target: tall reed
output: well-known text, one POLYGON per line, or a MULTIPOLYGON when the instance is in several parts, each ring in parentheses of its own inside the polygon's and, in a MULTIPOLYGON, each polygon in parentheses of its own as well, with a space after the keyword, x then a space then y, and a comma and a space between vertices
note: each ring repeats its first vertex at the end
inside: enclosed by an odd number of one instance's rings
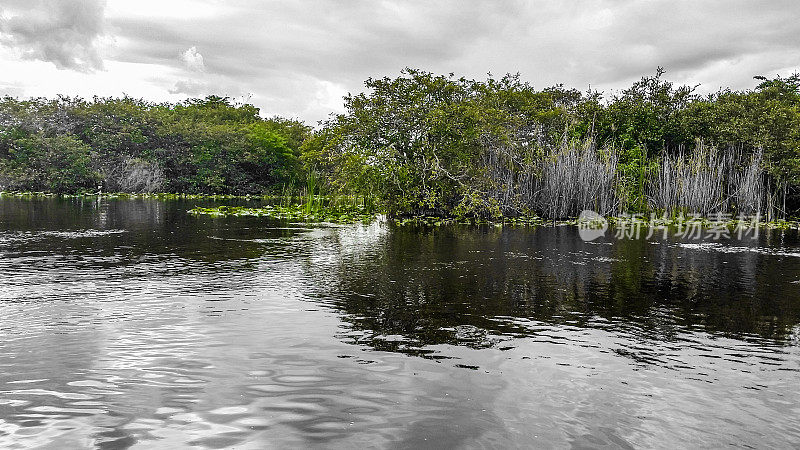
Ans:
POLYGON ((765 212, 767 188, 762 167, 762 152, 758 151, 748 157, 733 148, 724 153, 713 147, 699 143, 687 157, 682 153, 663 156, 657 176, 650 180, 649 204, 652 209, 674 214, 681 212, 702 214, 717 213, 752 215, 765 212))
POLYGON ((559 147, 549 148, 536 145, 498 145, 487 148, 482 158, 485 194, 499 205, 503 214, 512 215, 535 213, 542 217, 555 219, 573 217, 588 209, 606 215, 627 212, 628 205, 636 205, 637 212, 654 211, 675 215, 682 213, 726 213, 732 216, 761 214, 772 219, 780 209, 777 205, 780 193, 771 189, 763 169, 763 154, 760 150, 750 154, 731 148, 721 151, 715 147, 699 143, 688 153, 664 154, 658 164, 646 163, 634 171, 641 188, 630 190, 630 179, 621 176, 620 152, 613 148, 598 148, 593 141, 570 141, 565 139, 559 147))
POLYGON ((656 178, 650 180, 651 191, 649 201, 651 208, 668 212, 685 211, 703 214, 724 210, 723 191, 723 178, 726 167, 724 160, 716 148, 699 144, 687 158, 682 152, 674 156, 665 154, 662 158, 661 164, 656 178))
POLYGON ((592 141, 578 142, 567 142, 559 149, 551 150, 540 163, 538 176, 535 183, 536 190, 531 207, 541 215, 548 218, 556 218, 577 217, 583 210, 590 209, 605 215, 614 213, 619 203, 618 196, 618 170, 619 154, 612 149, 599 149, 592 141))
POLYGON ((165 176, 162 169, 157 163, 135 158, 127 158, 101 168, 106 189, 112 192, 151 193, 160 191, 164 184, 165 176))
POLYGON ((767 212, 764 207, 767 202, 766 194, 767 190, 765 183, 765 175, 762 167, 763 153, 759 148, 748 160, 743 158, 739 153, 736 153, 736 159, 731 162, 731 167, 738 166, 742 167, 741 171, 732 169, 729 178, 730 200, 731 209, 735 210, 739 214, 750 215, 767 212))

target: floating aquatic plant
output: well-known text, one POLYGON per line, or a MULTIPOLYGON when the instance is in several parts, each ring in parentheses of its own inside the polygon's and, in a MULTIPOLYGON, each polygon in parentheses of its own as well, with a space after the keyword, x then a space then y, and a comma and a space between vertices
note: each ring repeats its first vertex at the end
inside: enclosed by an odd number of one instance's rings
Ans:
POLYGON ((376 213, 363 206, 357 205, 338 205, 334 207, 320 207, 310 208, 303 204, 287 205, 269 205, 261 207, 223 206, 209 208, 203 207, 196 207, 188 211, 192 215, 206 215, 216 217, 242 216, 265 217, 291 221, 314 222, 345 223, 372 222, 377 217, 376 213))

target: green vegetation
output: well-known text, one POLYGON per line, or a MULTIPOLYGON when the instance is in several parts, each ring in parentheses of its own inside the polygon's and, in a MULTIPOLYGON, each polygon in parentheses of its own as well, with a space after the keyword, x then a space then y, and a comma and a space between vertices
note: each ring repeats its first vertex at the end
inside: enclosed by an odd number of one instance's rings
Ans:
MULTIPOLYGON (((288 194, 277 199, 271 199, 273 203, 258 207, 229 206, 209 207, 196 207, 188 211, 192 215, 207 215, 215 217, 240 216, 246 216, 267 217, 292 221, 342 223, 372 222, 378 214, 374 200, 368 197, 348 196, 324 196, 308 194, 298 199, 288 194)), ((307 192, 315 192, 310 185, 307 192)))
POLYGON ((233 104, 230 99, 211 96, 203 100, 195 99, 179 104, 154 104, 128 98, 96 98, 91 101, 70 98, 19 100, 8 97, 0 100, 0 189, 62 193, 95 192, 101 191, 138 193, 173 192, 192 194, 257 194, 274 193, 281 185, 292 183, 304 178, 299 162, 299 148, 311 129, 297 121, 279 118, 263 119, 252 105, 233 104))
POLYGON ((262 119, 257 108, 215 96, 176 104, 154 104, 128 98, 83 100, 71 98, 19 100, 7 97, 0 101, 0 189, 10 191, 39 191, 70 194, 103 192, 244 195, 300 199, 261 211, 223 208, 209 213, 220 215, 270 215, 315 220, 362 215, 357 209, 335 211, 333 198, 368 198, 367 214, 381 211, 400 221, 526 223, 575 217, 586 208, 611 216, 632 213, 676 215, 690 213, 760 214, 767 222, 800 214, 800 76, 757 78, 752 89, 697 95, 694 88, 666 82, 663 69, 610 96, 556 86, 538 90, 515 75, 478 81, 407 69, 397 78, 367 79, 365 92, 344 98, 345 113, 333 116, 314 130, 299 122, 280 118, 262 119))
POLYGON ((361 222, 370 224, 376 217, 376 213, 361 205, 348 205, 320 206, 310 209, 300 203, 291 205, 269 205, 262 207, 245 207, 223 206, 211 208, 197 207, 187 211, 191 214, 200 215, 208 215, 214 217, 243 216, 268 217, 276 219, 305 222, 352 223, 361 222))
POLYGON ((515 76, 476 81, 409 70, 400 77, 366 81, 367 92, 345 98, 346 112, 332 119, 305 144, 303 161, 324 175, 333 188, 373 193, 383 201, 388 212, 402 216, 471 217, 485 219, 534 215, 549 218, 576 217, 582 209, 592 209, 608 216, 628 212, 726 212, 734 214, 762 213, 768 220, 798 212, 800 177, 800 76, 763 80, 752 90, 740 92, 724 91, 708 96, 695 95, 693 87, 677 87, 663 79, 663 70, 604 100, 598 92, 582 93, 559 86, 538 91, 515 76))

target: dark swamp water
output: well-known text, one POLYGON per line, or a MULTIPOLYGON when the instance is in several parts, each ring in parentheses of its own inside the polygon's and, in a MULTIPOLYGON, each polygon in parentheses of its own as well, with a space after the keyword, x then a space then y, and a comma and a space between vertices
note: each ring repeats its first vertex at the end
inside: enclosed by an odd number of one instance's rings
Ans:
POLYGON ((757 241, 604 240, 583 243, 574 227, 411 229, 380 224, 331 227, 284 224, 253 218, 214 219, 184 213, 201 202, 40 200, 0 200, 0 448, 284 448, 288 447, 491 448, 526 447, 587 448, 797 447, 800 441, 800 241, 795 233, 763 233, 757 241))

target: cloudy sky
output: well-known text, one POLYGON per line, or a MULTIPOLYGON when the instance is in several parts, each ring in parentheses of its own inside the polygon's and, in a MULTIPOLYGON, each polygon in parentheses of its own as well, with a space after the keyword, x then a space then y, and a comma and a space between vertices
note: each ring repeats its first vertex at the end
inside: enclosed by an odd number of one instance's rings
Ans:
POLYGON ((396 75, 405 66, 478 78, 490 72, 496 75, 518 72, 538 89, 557 83, 582 89, 616 90, 663 65, 672 81, 701 85, 701 91, 714 91, 720 87, 745 88, 753 86, 753 75, 787 75, 800 69, 800 3, 796 0, 750 1, 603 0, 589 1, 443 0, 435 1, 319 0, 1 0, 0 5, 0 95, 28 96, 81 95, 128 95, 161 101, 215 94, 247 99, 261 108, 264 115, 282 115, 314 122, 341 108, 341 97, 348 92, 359 92, 367 76, 396 75))

